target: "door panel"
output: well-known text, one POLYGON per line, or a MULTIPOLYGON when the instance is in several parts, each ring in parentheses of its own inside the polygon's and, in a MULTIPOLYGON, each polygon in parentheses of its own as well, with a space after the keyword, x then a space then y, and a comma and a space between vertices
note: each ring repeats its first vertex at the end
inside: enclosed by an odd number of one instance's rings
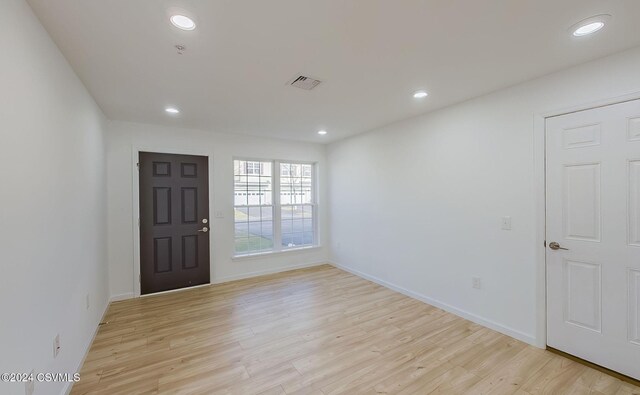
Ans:
POLYGON ((564 214, 565 218, 565 237, 577 240, 591 241, 600 242, 600 236, 601 211, 600 204, 600 163, 585 164, 565 166, 565 189, 563 194, 565 203, 564 214))
POLYGON ((563 265, 565 282, 564 287, 566 294, 564 295, 565 305, 565 321, 572 324, 599 332, 601 331, 601 265, 588 262, 582 262, 573 260, 565 259, 563 265))
POLYGON ((633 246, 640 246, 640 160, 634 160, 629 162, 629 219, 628 221, 629 227, 628 231, 629 235, 629 244, 633 246))
POLYGON ((183 224, 192 224, 198 222, 197 213, 198 204, 197 200, 197 196, 198 188, 190 187, 181 187, 182 211, 181 216, 183 224))
POLYGON ((640 311, 639 288, 640 258, 640 130, 640 101, 632 101, 546 119, 547 235, 547 303, 548 345, 555 348, 640 380, 640 345, 638 333, 640 311))
POLYGON ((636 117, 634 118, 629 118, 628 121, 628 140, 631 141, 640 141, 640 117, 636 117))
POLYGON ((140 191, 141 293, 145 294, 209 283, 209 231, 208 157, 140 152, 139 159, 140 191))

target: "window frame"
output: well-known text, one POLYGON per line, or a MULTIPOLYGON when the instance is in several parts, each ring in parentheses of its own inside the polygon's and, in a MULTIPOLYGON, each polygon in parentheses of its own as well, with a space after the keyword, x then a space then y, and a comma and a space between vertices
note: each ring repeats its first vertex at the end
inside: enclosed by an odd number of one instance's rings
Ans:
MULTIPOLYGON (((319 232, 318 203, 318 197, 317 162, 309 161, 263 159, 252 157, 232 157, 232 172, 233 206, 234 212, 232 224, 233 238, 234 242, 233 244, 232 259, 240 259, 249 257, 283 253, 318 248, 320 247, 319 232), (235 161, 260 162, 267 162, 271 163, 272 169, 272 194, 271 198, 273 210, 273 245, 272 249, 251 251, 244 253, 237 253, 235 249, 235 211, 236 207, 253 207, 256 205, 236 206, 235 201, 235 161), (312 207, 313 223, 313 240, 311 245, 288 247, 282 246, 282 212, 280 182, 282 175, 281 164, 290 164, 311 165, 311 203, 305 203, 304 205, 312 207)), ((284 206, 296 206, 291 203, 284 206)), ((257 207, 266 207, 258 205, 257 207)))

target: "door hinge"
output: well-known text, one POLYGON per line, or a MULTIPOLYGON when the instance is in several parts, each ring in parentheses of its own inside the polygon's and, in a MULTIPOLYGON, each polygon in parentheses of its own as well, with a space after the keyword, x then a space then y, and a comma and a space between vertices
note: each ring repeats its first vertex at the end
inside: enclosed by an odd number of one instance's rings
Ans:
POLYGON ((547 243, 545 239, 543 245, 546 249, 547 246, 547 243))
POLYGON ((136 163, 137 168, 139 171, 140 167, 140 163, 136 163))

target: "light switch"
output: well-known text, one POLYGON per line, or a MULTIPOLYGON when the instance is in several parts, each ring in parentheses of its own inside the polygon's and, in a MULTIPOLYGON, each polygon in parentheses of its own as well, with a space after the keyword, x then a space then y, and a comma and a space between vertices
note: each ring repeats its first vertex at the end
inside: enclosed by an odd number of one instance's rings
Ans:
POLYGON ((501 227, 504 230, 511 230, 512 227, 511 222, 511 217, 507 216, 506 216, 502 218, 501 227))
POLYGON ((224 212, 220 210, 216 211, 215 212, 215 218, 224 218, 224 212))

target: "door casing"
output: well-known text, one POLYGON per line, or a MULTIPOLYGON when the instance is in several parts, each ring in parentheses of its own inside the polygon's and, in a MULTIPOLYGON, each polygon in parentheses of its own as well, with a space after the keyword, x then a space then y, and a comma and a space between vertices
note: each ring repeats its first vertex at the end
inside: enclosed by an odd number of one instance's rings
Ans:
MULTIPOLYGON (((138 160, 140 152, 156 152, 170 154, 206 156, 208 160, 209 174, 208 186, 209 190, 209 200, 208 204, 210 213, 214 212, 211 203, 213 196, 213 156, 211 152, 194 149, 178 149, 152 145, 138 145, 134 144, 132 147, 132 202, 133 248, 133 297, 135 298, 143 296, 156 295, 160 293, 177 292, 194 287, 166 291, 145 295, 141 295, 140 273, 141 273, 140 263, 140 233, 139 220, 140 216, 139 193, 139 183, 138 160)), ((210 273, 213 273, 214 262, 213 261, 213 244, 212 235, 214 232, 214 227, 213 218, 211 218, 211 230, 208 234, 211 248, 209 253, 210 273)), ((212 280, 213 274, 210 277, 210 284, 212 280)), ((207 284, 198 286, 206 286, 207 284)))

